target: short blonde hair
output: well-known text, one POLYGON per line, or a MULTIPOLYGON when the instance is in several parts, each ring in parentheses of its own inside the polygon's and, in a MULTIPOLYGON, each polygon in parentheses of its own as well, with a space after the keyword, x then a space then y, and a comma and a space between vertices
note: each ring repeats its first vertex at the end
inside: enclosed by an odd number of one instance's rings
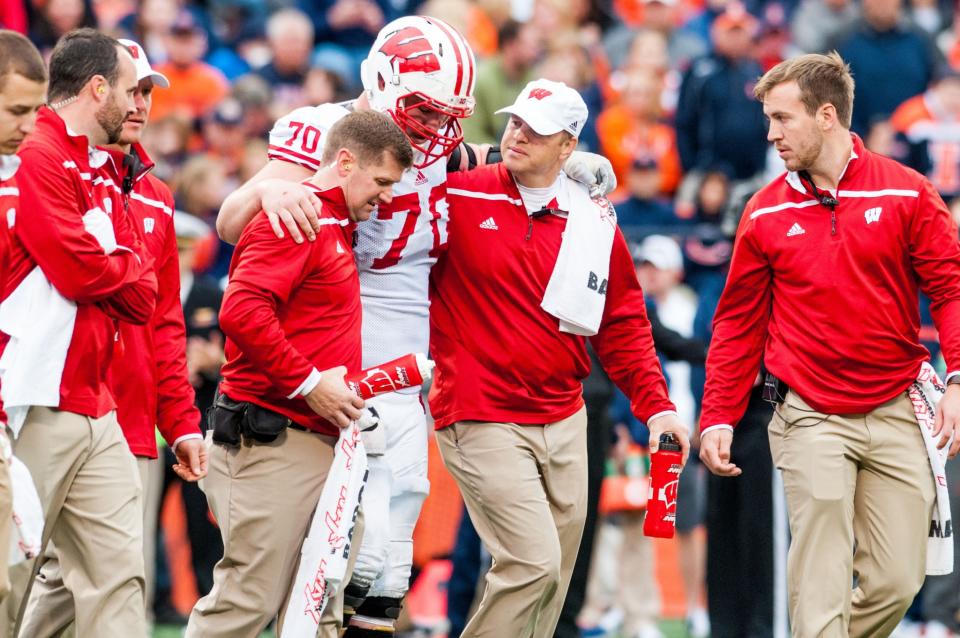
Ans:
POLYGON ((826 54, 807 54, 783 61, 764 74, 755 86, 754 93, 755 97, 762 102, 766 94, 777 85, 793 81, 797 83, 801 93, 801 100, 810 115, 814 115, 819 107, 825 104, 832 104, 836 110, 838 119, 845 128, 850 129, 854 96, 854 81, 849 67, 837 52, 826 54))

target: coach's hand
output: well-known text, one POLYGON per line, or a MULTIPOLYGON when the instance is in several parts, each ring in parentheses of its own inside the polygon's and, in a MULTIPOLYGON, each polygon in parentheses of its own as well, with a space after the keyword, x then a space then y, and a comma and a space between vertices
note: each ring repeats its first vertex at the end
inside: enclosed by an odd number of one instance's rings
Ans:
POLYGON ((347 369, 343 366, 338 366, 321 372, 321 380, 305 398, 310 408, 318 415, 342 428, 347 427, 351 422, 360 418, 362 410, 365 404, 363 400, 348 388, 344 381, 344 376, 347 369))
POLYGON ((949 443, 951 435, 953 439, 948 451, 948 457, 952 459, 960 452, 960 385, 951 384, 946 386, 945 393, 937 405, 934 428, 932 434, 934 438, 939 437, 937 448, 942 449, 949 443))
POLYGON ((312 242, 320 228, 319 219, 322 208, 321 201, 312 190, 301 184, 279 179, 271 179, 260 182, 261 205, 267 216, 271 226, 277 237, 282 239, 284 235, 283 228, 287 229, 294 241, 302 244, 304 235, 312 242))
POLYGON ((676 414, 668 413, 656 417, 647 423, 649 434, 649 449, 651 454, 659 450, 660 435, 667 433, 671 433, 680 444, 682 453, 682 460, 685 466, 690 450, 690 444, 687 426, 681 423, 676 414))
POLYGON ((715 475, 735 477, 741 474, 742 470, 730 461, 733 432, 724 428, 715 428, 700 435, 700 452, 699 457, 706 467, 715 475))
POLYGON ((189 482, 195 482, 207 475, 207 448, 203 439, 193 438, 183 440, 174 447, 174 454, 179 462, 171 467, 182 480, 189 482))

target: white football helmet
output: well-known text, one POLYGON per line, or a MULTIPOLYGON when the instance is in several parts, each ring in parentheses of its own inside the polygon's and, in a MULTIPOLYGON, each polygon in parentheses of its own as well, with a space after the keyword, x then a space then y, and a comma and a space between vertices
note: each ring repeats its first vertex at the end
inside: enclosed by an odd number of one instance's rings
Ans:
POLYGON ((473 53, 465 38, 452 27, 435 18, 423 16, 408 16, 392 21, 381 30, 366 59, 361 65, 361 77, 367 98, 372 108, 390 115, 423 157, 416 165, 419 169, 447 155, 463 141, 462 131, 458 119, 470 116, 474 111, 475 61, 473 53), (442 116, 442 122, 435 130, 414 117, 412 113, 424 114, 431 111, 442 116))

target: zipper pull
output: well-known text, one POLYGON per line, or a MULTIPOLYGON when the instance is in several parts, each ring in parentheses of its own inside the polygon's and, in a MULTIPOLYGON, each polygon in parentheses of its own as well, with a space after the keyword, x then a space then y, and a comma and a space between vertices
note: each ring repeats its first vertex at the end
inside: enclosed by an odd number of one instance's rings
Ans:
POLYGON ((528 215, 528 230, 527 234, 525 238, 525 242, 530 240, 532 236, 533 226, 533 221, 532 217, 528 215))
POLYGON ((835 211, 831 206, 831 235, 836 235, 836 216, 835 211))

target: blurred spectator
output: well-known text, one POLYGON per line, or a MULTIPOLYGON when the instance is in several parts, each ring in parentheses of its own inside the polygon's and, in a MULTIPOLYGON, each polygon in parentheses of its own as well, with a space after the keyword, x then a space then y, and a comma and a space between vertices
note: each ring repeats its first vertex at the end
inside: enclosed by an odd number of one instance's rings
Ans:
POLYGON ((308 105, 316 105, 340 102, 349 97, 344 93, 344 80, 333 71, 321 68, 312 68, 307 74, 303 85, 304 97, 304 103, 308 105))
POLYGON ((821 53, 827 51, 836 45, 839 38, 851 30, 860 18, 860 7, 854 0, 803 0, 792 17, 791 26, 793 44, 803 53, 821 53))
POLYGON ((273 89, 274 103, 284 114, 306 104, 304 85, 310 66, 310 62, 314 41, 314 28, 308 16, 298 9, 289 8, 278 11, 271 15, 266 25, 267 42, 271 52, 271 62, 255 71, 273 89))
POLYGON ((855 31, 840 44, 838 51, 849 65, 855 80, 855 105, 852 123, 852 130, 863 136, 868 131, 870 123, 879 117, 887 117, 904 101, 925 91, 942 62, 941 56, 927 35, 907 23, 901 14, 902 0, 862 0, 863 17, 855 24, 855 31))
POLYGON ((417 10, 417 14, 435 17, 445 22, 466 37, 477 58, 491 57, 497 53, 497 26, 509 18, 509 5, 507 5, 505 15, 501 16, 502 10, 496 4, 505 4, 498 0, 482 0, 478 2, 471 0, 426 0, 417 10), (487 11, 494 6, 494 11, 487 11))
MULTIPOLYGON (((706 520, 708 552, 706 562, 709 606, 712 638, 769 638, 787 635, 785 613, 775 614, 776 591, 783 585, 775 580, 775 562, 785 563, 785 555, 776 556, 778 548, 783 555, 788 542, 781 488, 775 477, 766 429, 773 414, 772 406, 761 398, 762 390, 758 379, 745 414, 737 428, 737 435, 731 447, 731 461, 742 467, 747 480, 733 481, 708 473, 706 520)), ((784 602, 779 611, 785 612, 784 602)))
POLYGON ((638 156, 632 163, 624 182, 628 195, 626 199, 616 204, 617 219, 620 226, 629 237, 633 238, 641 230, 634 231, 630 227, 640 227, 645 228, 656 227, 658 232, 664 232, 662 227, 675 227, 683 223, 675 216, 672 201, 662 193, 660 186, 662 182, 661 169, 656 159, 650 156, 638 156))
POLYGON ((676 0, 642 0, 643 10, 641 22, 636 26, 624 24, 611 28, 604 38, 604 45, 611 67, 618 68, 625 66, 626 56, 638 28, 659 32, 666 39, 669 64, 672 69, 683 70, 689 67, 692 61, 707 54, 709 50, 708 41, 698 36, 691 30, 677 28, 678 18, 676 0))
POLYGON ((641 157, 652 158, 658 165, 660 180, 657 197, 672 194, 680 183, 681 171, 675 133, 672 127, 660 121, 661 110, 660 101, 662 82, 661 77, 648 70, 639 69, 626 74, 626 82, 618 103, 605 109, 597 118, 597 127, 602 153, 611 161, 619 183, 625 184, 629 168, 635 159, 641 157))
MULTIPOLYGON (((621 512, 604 520, 599 527, 588 585, 586 602, 578 623, 591 635, 613 629, 612 625, 622 625, 622 631, 617 634, 630 638, 665 638, 657 624, 661 609, 660 587, 656 577, 653 540, 645 536, 642 531, 644 512, 621 512), (622 613, 622 621, 617 623, 610 622, 622 613)), ((615 449, 621 449, 632 443, 625 427, 618 423, 619 438, 615 449)), ((623 463, 623 453, 613 455, 619 464, 623 463)))
POLYGON ((693 35, 703 42, 708 44, 709 49, 713 48, 711 31, 713 23, 717 17, 724 14, 727 10, 728 6, 740 4, 735 0, 706 0, 699 12, 690 18, 681 26, 681 30, 689 33, 693 35))
MULTIPOLYGON (((696 452, 691 452, 690 458, 680 477, 677 500, 685 505, 677 510, 676 530, 679 547, 678 560, 684 586, 687 634, 692 638, 707 638, 710 632, 708 616, 705 607, 705 570, 706 550, 704 537, 698 533, 704 524, 705 510, 705 481, 704 468, 696 459, 696 452)), ((648 313, 656 315, 663 325, 686 337, 693 337, 694 323, 699 303, 695 291, 680 283, 683 278, 683 257, 679 245, 671 238, 660 235, 651 235, 642 242, 635 252, 637 275, 648 301, 648 313)), ((697 410, 691 384, 691 364, 680 361, 671 361, 663 364, 664 373, 668 381, 670 397, 676 406, 682 422, 695 424, 697 410)))
POLYGON ((523 88, 533 77, 532 70, 541 52, 541 36, 531 23, 519 23, 511 20, 505 23, 498 31, 499 55, 479 62, 474 96, 476 101, 475 114, 461 122, 465 138, 472 143, 487 143, 498 145, 507 121, 507 115, 494 115, 497 110, 512 103, 523 88))
MULTIPOLYGON (((604 105, 601 89, 594 77, 593 70, 586 50, 581 47, 570 47, 549 52, 535 67, 534 76, 564 83, 576 89, 584 100, 590 113, 600 113, 604 105)), ((600 146, 594 118, 590 118, 580 134, 578 149, 599 152, 600 146)))
POLYGON ((715 51, 713 55, 696 61, 683 79, 676 117, 677 139, 680 156, 684 171, 720 166, 734 179, 747 179, 763 170, 767 148, 766 128, 761 105, 752 95, 752 88, 761 71, 759 64, 751 58, 753 37, 757 28, 757 21, 739 5, 731 5, 713 24, 711 31, 715 51))
POLYGON ((144 0, 135 4, 129 14, 119 21, 119 29, 125 36, 140 43, 155 66, 168 59, 169 33, 171 27, 175 22, 180 11, 180 4, 178 0, 144 0))
POLYGON ((172 183, 182 163, 186 160, 188 144, 192 129, 192 121, 180 116, 172 114, 162 119, 155 119, 144 133, 144 146, 151 148, 152 158, 156 165, 152 173, 166 183, 172 183))
POLYGON ((676 110, 682 76, 676 69, 670 66, 667 39, 661 32, 647 29, 642 29, 636 33, 631 43, 622 68, 615 71, 610 75, 611 101, 618 92, 623 90, 627 82, 627 76, 635 71, 648 70, 661 78, 660 86, 661 90, 659 101, 661 112, 664 117, 672 118, 676 110))
POLYGON ((215 0, 210 7, 215 44, 211 45, 206 61, 219 69, 232 81, 249 72, 252 68, 262 66, 262 58, 269 56, 269 50, 264 42, 264 25, 267 20, 267 11, 270 3, 262 3, 255 0, 215 0))
POLYGON ((908 100, 899 106, 891 118, 891 124, 902 143, 895 155, 897 159, 925 175, 947 202, 960 194, 960 72, 950 71, 936 82, 929 90, 908 100))
POLYGON ((237 177, 237 181, 241 184, 247 183, 253 176, 267 164, 268 158, 268 145, 265 139, 248 139, 244 146, 242 160, 237 177))
POLYGON ((407 3, 403 0, 297 0, 296 5, 312 18, 315 30, 315 37, 318 44, 314 51, 315 65, 335 70, 342 77, 346 79, 353 89, 360 90, 359 69, 380 29, 390 21, 407 13, 407 3))
POLYGON ((203 61, 207 46, 207 38, 204 30, 191 11, 184 10, 179 13, 168 34, 168 61, 154 67, 170 79, 171 89, 154 95, 153 111, 155 119, 161 119, 171 113, 178 113, 190 118, 199 119, 209 113, 229 92, 229 84, 222 72, 203 61))
POLYGON ((786 18, 783 7, 779 2, 771 2, 764 7, 763 14, 760 24, 755 47, 755 57, 761 65, 761 69, 765 72, 780 62, 788 56, 788 49, 790 45, 790 33, 786 25, 786 18))
POLYGON ((34 13, 30 18, 30 24, 29 37, 37 47, 46 60, 59 38, 71 30, 83 27, 97 28, 96 18, 92 6, 92 0, 47 0, 43 2, 29 2, 26 7, 34 13))
POLYGON ((938 0, 909 0, 909 6, 907 11, 910 22, 929 35, 934 36, 940 32, 949 22, 949 10, 951 7, 948 2, 945 7, 941 7, 938 0))
POLYGON ((897 135, 890 119, 883 117, 877 117, 870 125, 863 139, 865 147, 871 151, 887 157, 895 157, 897 150, 897 135))
POLYGON ((182 167, 176 184, 175 199, 178 209, 193 215, 208 223, 214 219, 227 192, 227 173, 221 161, 211 154, 199 154, 189 159, 182 167))
MULTIPOLYGON (((196 394, 196 404, 201 414, 201 429, 205 433, 207 429, 206 410, 211 406, 220 376, 220 368, 224 360, 223 349, 223 336, 218 327, 218 318, 222 297, 222 291, 215 280, 193 274, 198 244, 211 240, 212 228, 197 218, 177 210, 173 215, 180 261, 181 293, 187 337, 187 365, 189 377, 196 394)), ((223 553, 222 541, 218 529, 209 520, 206 498, 194 484, 184 484, 182 493, 187 521, 187 532, 190 543, 192 565, 199 595, 206 595, 212 587, 212 574, 214 565, 223 553)))
MULTIPOLYGON (((206 150, 211 159, 219 162, 226 175, 230 176, 234 183, 227 187, 229 191, 241 184, 235 180, 243 160, 246 137, 246 130, 243 125, 245 121, 243 107, 239 101, 233 98, 227 98, 221 102, 203 123, 202 136, 206 144, 206 150)), ((223 202, 216 202, 217 208, 223 202)))
MULTIPOLYGON (((272 93, 270 87, 260 76, 249 74, 240 78, 234 83, 231 94, 243 107, 244 117, 244 129, 247 138, 265 139, 275 120, 287 112, 276 114, 272 106, 272 93)), ((306 89, 308 101, 311 96, 310 81, 310 74, 308 74, 306 89)), ((318 104, 323 102, 307 102, 311 104, 318 104)))

